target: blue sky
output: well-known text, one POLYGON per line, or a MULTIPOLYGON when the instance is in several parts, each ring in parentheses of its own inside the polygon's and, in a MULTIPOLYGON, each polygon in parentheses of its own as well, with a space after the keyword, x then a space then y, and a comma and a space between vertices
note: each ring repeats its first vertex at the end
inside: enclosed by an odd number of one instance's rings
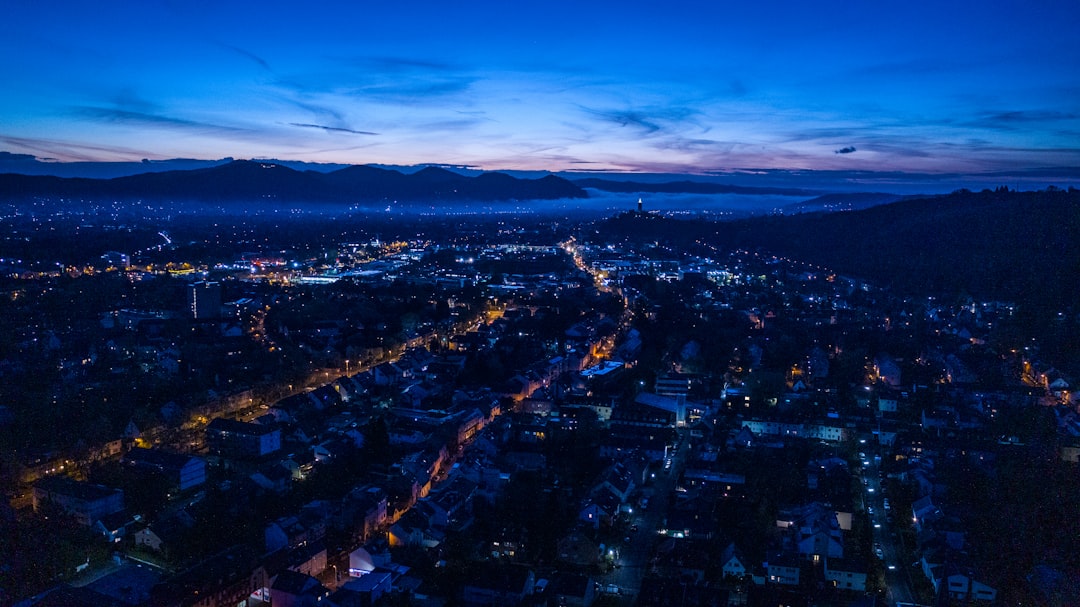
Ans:
POLYGON ((602 170, 696 172, 759 168, 972 172, 1080 165, 1080 2, 1063 1, 693 2, 322 2, 57 2, 9 2, 0 25, 0 150, 65 160, 261 157, 345 163, 448 163, 492 169, 602 170))

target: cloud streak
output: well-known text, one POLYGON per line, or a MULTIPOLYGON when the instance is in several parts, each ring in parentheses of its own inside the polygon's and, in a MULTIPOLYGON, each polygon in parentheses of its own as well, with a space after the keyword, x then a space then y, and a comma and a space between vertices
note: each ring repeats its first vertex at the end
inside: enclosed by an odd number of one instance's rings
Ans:
POLYGON ((248 129, 201 122, 180 118, 156 114, 119 109, 88 106, 74 106, 71 111, 76 115, 82 117, 110 123, 126 123, 147 126, 184 129, 194 129, 202 131, 214 131, 224 133, 241 133, 248 132, 248 129))
POLYGON ((677 125, 692 124, 691 118, 698 115, 698 111, 682 107, 633 109, 599 109, 581 106, 581 110, 594 119, 621 127, 629 127, 634 130, 650 135, 666 130, 677 125))
POLYGON ((317 129, 332 133, 344 133, 371 136, 379 135, 376 132, 356 130, 348 128, 306 123, 287 123, 291 126, 312 129, 317 129))
POLYGON ((1030 128, 1034 125, 1049 124, 1067 122, 1074 122, 1080 120, 1080 114, 1069 112, 1049 110, 1016 110, 1012 111, 987 112, 964 124, 971 127, 1004 131, 1013 131, 1030 128))
POLYGON ((272 73, 274 71, 266 60, 252 52, 233 45, 221 42, 216 42, 217 45, 253 62, 265 70, 272 73))
POLYGON ((12 147, 33 152, 35 156, 42 160, 49 159, 58 159, 64 161, 100 161, 104 157, 112 159, 155 158, 157 154, 138 149, 125 146, 112 146, 97 144, 91 144, 44 138, 29 138, 0 134, 0 142, 12 147))

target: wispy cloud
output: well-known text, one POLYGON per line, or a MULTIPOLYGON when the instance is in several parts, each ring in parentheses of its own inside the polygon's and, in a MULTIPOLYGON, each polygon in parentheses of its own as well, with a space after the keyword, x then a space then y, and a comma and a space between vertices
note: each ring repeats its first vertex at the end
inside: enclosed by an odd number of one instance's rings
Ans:
POLYGON ((378 133, 367 131, 356 130, 348 128, 306 123, 287 123, 291 126, 314 129, 319 129, 327 132, 336 133, 336 132, 371 136, 378 135, 378 133))
POLYGON ((182 118, 115 108, 108 108, 89 106, 73 106, 71 111, 80 117, 99 120, 103 122, 118 123, 128 123, 169 128, 192 129, 203 131, 214 131, 226 133, 245 133, 247 129, 195 121, 182 118))
POLYGON ((410 129, 418 132, 437 131, 458 131, 472 129, 477 125, 488 121, 487 120, 474 118, 461 118, 457 119, 438 120, 420 124, 412 125, 410 129))
POLYGON ((1017 111, 1005 111, 987 112, 964 124, 973 127, 1007 131, 1029 128, 1033 125, 1076 121, 1080 119, 1080 114, 1053 110, 1021 110, 1017 111))
POLYGON ((312 101, 311 97, 317 96, 304 92, 299 88, 287 85, 276 87, 268 96, 273 100, 280 103, 303 111, 312 116, 316 116, 330 121, 339 125, 344 124, 344 115, 341 110, 323 101, 312 101))
POLYGON ((274 71, 266 60, 252 52, 242 48, 229 44, 221 42, 216 42, 217 45, 238 55, 250 60, 269 72, 273 72, 274 71))
POLYGON ((640 112, 632 111, 613 111, 611 112, 602 112, 597 114, 602 118, 623 127, 631 126, 643 130, 647 133, 651 134, 661 130, 661 126, 655 121, 645 114, 640 112))
POLYGON ((116 92, 112 97, 111 101, 116 107, 131 111, 151 113, 158 109, 158 105, 143 97, 133 87, 123 87, 116 92))
POLYGON ((7 146, 26 151, 31 152, 41 160, 84 161, 100 161, 104 158, 118 159, 143 158, 157 158, 158 154, 139 149, 122 146, 112 146, 96 144, 90 144, 61 140, 20 137, 0 134, 0 142, 7 146))
POLYGON ((865 151, 872 152, 876 154, 885 155, 901 158, 930 158, 940 151, 940 147, 931 142, 927 142, 919 140, 908 140, 903 143, 892 143, 881 141, 873 141, 862 144, 865 151))
POLYGON ((686 123, 692 123, 691 119, 699 113, 695 110, 682 107, 631 109, 599 109, 580 106, 586 114, 603 122, 614 124, 623 127, 629 127, 649 135, 654 134, 669 127, 686 123))
POLYGON ((364 56, 352 58, 345 60, 361 67, 372 67, 384 72, 391 71, 402 72, 423 71, 427 72, 438 71, 442 72, 451 71, 460 71, 462 67, 448 62, 428 59, 392 56, 364 56))
POLYGON ((384 81, 355 87, 349 91, 350 95, 373 100, 400 101, 434 103, 443 103, 442 98, 467 92, 475 83, 475 78, 464 76, 456 76, 433 79, 423 78, 392 80, 384 81))
POLYGON ((350 98, 359 98, 369 101, 383 101, 421 103, 427 102, 440 103, 440 98, 468 92, 479 79, 468 67, 452 63, 424 58, 381 56, 336 57, 330 56, 320 65, 320 69, 283 76, 276 84, 294 95, 319 95, 330 94, 350 98))

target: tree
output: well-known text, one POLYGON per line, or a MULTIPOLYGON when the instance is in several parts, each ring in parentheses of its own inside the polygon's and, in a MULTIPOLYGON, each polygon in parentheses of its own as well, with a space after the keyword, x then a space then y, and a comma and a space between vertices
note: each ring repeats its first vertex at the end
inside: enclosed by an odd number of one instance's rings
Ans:
POLYGON ((375 463, 386 465, 393 461, 388 427, 383 417, 373 417, 364 427, 363 431, 364 439, 363 452, 366 458, 375 463))

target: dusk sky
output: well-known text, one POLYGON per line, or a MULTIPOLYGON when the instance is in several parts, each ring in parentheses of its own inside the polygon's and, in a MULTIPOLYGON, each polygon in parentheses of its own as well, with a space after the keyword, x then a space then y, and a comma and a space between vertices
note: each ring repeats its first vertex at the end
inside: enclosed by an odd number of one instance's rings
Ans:
POLYGON ((264 157, 337 163, 449 163, 492 169, 613 170, 692 172, 753 168, 787 168, 973 172, 1080 165, 1080 4, 1076 0, 844 2, 821 1, 703 2, 320 2, 41 2, 7 2, 0 23, 0 150, 62 160, 264 157))

